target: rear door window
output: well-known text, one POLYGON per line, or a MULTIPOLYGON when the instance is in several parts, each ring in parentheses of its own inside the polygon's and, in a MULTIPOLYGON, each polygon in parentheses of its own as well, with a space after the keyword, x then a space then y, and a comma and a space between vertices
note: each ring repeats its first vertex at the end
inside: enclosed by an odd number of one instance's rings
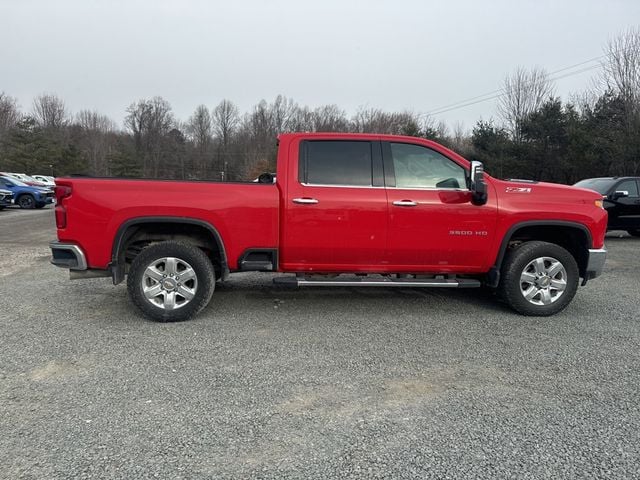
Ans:
POLYGON ((316 185, 361 186, 372 186, 372 143, 368 141, 306 141, 302 143, 299 168, 299 179, 301 183, 316 185))
POLYGON ((627 191, 629 197, 638 197, 639 195, 637 182, 632 179, 628 180, 625 180, 618 184, 615 191, 627 191))

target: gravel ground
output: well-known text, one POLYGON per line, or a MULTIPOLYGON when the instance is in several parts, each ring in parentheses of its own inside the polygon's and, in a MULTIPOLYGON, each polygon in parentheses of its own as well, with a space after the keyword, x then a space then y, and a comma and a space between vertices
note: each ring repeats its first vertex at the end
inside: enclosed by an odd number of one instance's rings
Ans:
POLYGON ((107 278, 70 282, 65 271, 49 265, 47 243, 54 234, 52 211, 0 211, 0 301, 2 346, 0 353, 0 476, 4 478, 470 478, 640 478, 640 329, 638 321, 640 298, 640 240, 612 233, 606 242, 611 254, 604 275, 580 289, 571 307, 553 318, 521 318, 479 291, 344 288, 291 291, 272 286, 270 275, 242 274, 219 286, 209 307, 194 321, 178 324, 156 324, 143 319, 132 307, 123 284, 114 288, 107 278))

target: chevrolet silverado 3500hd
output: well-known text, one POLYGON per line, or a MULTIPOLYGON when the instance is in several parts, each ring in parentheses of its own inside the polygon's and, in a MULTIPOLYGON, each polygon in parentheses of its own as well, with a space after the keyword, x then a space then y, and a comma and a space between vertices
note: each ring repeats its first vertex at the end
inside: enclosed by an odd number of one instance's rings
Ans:
POLYGON ((57 178, 55 210, 58 240, 51 243, 53 264, 70 269, 71 278, 110 276, 116 285, 126 279, 131 301, 147 316, 158 321, 177 321, 192 318, 210 302, 217 280, 224 281, 231 273, 246 271, 288 272, 294 275, 273 280, 297 286, 378 286, 466 288, 484 285, 494 288, 513 309, 524 315, 552 315, 569 305, 582 278, 582 285, 602 272, 606 256, 604 245, 607 219, 600 194, 590 190, 553 184, 524 181, 502 181, 485 174, 480 163, 468 161, 437 143, 419 138, 383 135, 323 133, 292 133, 279 136, 276 182, 227 183, 91 178, 57 178))

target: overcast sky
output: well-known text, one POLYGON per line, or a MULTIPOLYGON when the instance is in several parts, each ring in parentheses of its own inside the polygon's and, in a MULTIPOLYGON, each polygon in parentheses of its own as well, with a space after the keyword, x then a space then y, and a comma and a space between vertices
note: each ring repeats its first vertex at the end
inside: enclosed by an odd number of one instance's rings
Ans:
MULTIPOLYGON (((517 66, 542 66, 550 72, 602 55, 604 44, 613 36, 640 23, 640 0, 487 0, 483 1, 355 0, 274 0, 180 1, 0 0, 0 90, 17 98, 23 110, 30 110, 32 97, 45 91, 59 94, 72 112, 87 108, 105 113, 121 125, 127 106, 135 100, 160 95, 170 102, 177 116, 185 121, 199 103, 214 107, 223 97, 234 101, 243 112, 263 98, 270 101, 279 93, 311 107, 334 102, 351 114, 360 106, 422 113, 499 88, 503 77, 517 66)), ((450 125, 461 122, 469 129, 480 118, 495 116, 495 100, 438 115, 450 125)), ((564 97, 589 87, 594 70, 556 81, 557 92, 564 97)))

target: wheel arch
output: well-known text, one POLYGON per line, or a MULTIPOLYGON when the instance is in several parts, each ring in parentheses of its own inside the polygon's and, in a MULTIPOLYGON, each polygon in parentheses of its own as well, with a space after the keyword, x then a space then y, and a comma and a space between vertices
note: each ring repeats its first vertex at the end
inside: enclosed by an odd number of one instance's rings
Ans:
POLYGON ((488 286, 495 287, 499 283, 500 271, 508 248, 522 242, 534 240, 545 241, 559 245, 568 250, 574 257, 578 265, 580 276, 585 277, 588 260, 588 251, 592 246, 592 237, 588 228, 584 225, 576 222, 566 221, 530 221, 518 222, 509 228, 503 238, 494 265, 489 273, 488 286))
POLYGON ((135 239, 151 236, 175 239, 177 236, 186 239, 190 242, 204 248, 208 246, 214 247, 215 258, 219 263, 220 275, 223 280, 229 276, 229 270, 226 251, 221 235, 213 225, 203 220, 185 217, 159 216, 147 216, 128 219, 119 226, 113 241, 110 268, 114 285, 123 281, 126 273, 126 257, 127 248, 135 239))
POLYGON ((27 192, 22 191, 16 195, 15 194, 14 201, 17 205, 22 197, 31 197, 35 205, 36 200, 35 195, 32 193, 27 191, 27 192))

